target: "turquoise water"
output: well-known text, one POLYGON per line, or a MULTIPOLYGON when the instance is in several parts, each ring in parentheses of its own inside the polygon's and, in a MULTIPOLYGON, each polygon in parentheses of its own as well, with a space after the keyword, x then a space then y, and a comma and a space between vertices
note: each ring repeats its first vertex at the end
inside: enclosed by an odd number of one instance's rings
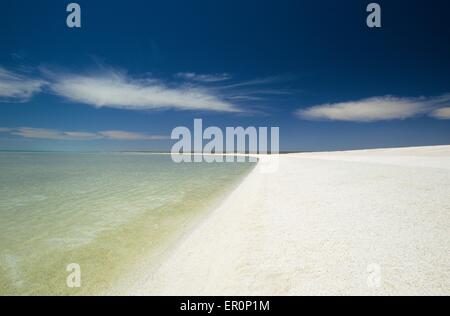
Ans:
POLYGON ((122 153, 94 154, 82 153, 0 153, 0 295, 21 294, 83 294, 94 294, 109 290, 157 247, 168 247, 175 235, 187 227, 193 220, 202 216, 208 208, 235 185, 254 165, 249 163, 173 163, 169 155, 161 155, 122 153), (69 289, 66 284, 68 273, 66 269, 69 263, 77 263, 81 266, 82 287, 69 289))

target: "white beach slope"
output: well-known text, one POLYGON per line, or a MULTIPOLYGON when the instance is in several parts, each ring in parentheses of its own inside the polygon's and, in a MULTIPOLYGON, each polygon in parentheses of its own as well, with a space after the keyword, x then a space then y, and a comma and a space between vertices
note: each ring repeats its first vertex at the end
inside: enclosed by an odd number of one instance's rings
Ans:
POLYGON ((278 172, 268 174, 261 173, 260 164, 214 212, 181 242, 157 270, 131 290, 129 294, 148 295, 450 295, 450 146, 370 150, 347 152, 313 153, 280 155, 278 172))

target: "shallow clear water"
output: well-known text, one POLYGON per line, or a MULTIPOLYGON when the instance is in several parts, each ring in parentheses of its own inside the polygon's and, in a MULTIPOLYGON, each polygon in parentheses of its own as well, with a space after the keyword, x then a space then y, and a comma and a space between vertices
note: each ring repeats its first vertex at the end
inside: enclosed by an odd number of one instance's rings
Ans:
POLYGON ((169 155, 159 155, 123 153, 94 154, 82 153, 0 153, 0 295, 23 294, 94 294, 110 290, 121 277, 130 272, 146 256, 172 238, 176 232, 180 232, 203 213, 254 166, 249 163, 173 163, 169 155), (66 279, 69 274, 66 270, 69 263, 77 263, 81 266, 82 286, 74 289, 66 287, 66 279))

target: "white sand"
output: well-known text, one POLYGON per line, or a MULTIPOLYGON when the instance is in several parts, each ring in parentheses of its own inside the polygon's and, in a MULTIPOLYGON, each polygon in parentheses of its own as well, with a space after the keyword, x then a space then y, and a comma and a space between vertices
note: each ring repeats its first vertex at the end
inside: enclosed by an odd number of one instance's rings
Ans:
POLYGON ((348 152, 280 155, 279 171, 271 174, 260 173, 261 164, 252 172, 221 206, 181 242, 156 271, 131 290, 129 294, 158 295, 396 295, 450 295, 450 146, 373 150, 348 152))

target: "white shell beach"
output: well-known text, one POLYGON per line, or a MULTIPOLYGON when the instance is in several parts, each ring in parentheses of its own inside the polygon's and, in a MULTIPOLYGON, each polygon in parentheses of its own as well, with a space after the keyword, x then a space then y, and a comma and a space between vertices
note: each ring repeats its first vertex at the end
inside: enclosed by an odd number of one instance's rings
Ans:
POLYGON ((271 174, 262 172, 260 163, 226 200, 176 246, 158 268, 128 290, 126 294, 144 295, 450 295, 450 146, 369 150, 346 152, 286 154, 279 156, 279 169, 271 174))

